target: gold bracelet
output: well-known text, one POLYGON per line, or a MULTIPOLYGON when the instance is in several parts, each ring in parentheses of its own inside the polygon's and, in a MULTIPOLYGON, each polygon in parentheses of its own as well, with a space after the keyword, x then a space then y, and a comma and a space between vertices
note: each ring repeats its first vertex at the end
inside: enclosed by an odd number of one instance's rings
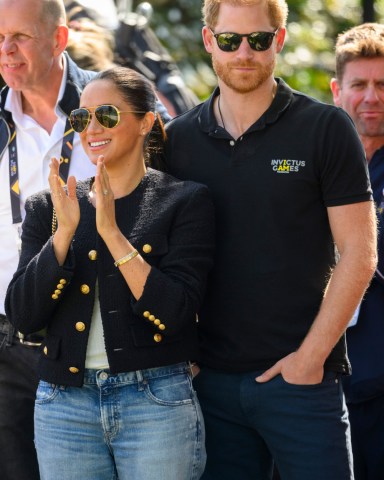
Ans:
POLYGON ((114 262, 115 267, 119 267, 124 264, 128 262, 137 256, 139 252, 135 249, 129 254, 119 259, 114 262))

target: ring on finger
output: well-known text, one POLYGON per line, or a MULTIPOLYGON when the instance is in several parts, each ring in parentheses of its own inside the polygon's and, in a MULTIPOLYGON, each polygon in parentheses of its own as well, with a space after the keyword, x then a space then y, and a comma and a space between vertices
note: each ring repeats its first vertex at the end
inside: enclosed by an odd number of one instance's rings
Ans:
POLYGON ((107 193, 109 193, 107 189, 106 188, 103 192, 103 193, 105 196, 109 194, 107 193))

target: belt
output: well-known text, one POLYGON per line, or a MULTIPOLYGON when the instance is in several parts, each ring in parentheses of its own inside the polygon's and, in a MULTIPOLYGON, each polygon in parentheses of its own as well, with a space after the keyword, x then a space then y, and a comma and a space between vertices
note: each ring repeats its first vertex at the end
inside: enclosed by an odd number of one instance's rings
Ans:
POLYGON ((39 347, 43 341, 44 337, 38 334, 34 333, 26 335, 22 334, 21 332, 15 331, 12 325, 7 319, 5 315, 0 314, 0 319, 1 329, 2 333, 9 334, 11 331, 11 337, 14 336, 19 339, 21 344, 30 347, 39 347))
POLYGON ((41 336, 36 334, 31 334, 25 335, 18 331, 15 331, 15 336, 19 339, 20 343, 26 346, 37 347, 41 346, 44 337, 41 336))

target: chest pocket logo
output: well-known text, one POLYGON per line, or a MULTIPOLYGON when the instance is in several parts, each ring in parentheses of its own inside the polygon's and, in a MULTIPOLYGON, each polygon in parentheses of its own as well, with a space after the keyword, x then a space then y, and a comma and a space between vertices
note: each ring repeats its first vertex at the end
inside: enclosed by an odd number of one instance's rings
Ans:
POLYGON ((284 159, 272 159, 271 162, 272 170, 277 173, 283 173, 287 174, 292 173, 299 172, 300 169, 305 167, 306 164, 305 161, 300 160, 284 159))

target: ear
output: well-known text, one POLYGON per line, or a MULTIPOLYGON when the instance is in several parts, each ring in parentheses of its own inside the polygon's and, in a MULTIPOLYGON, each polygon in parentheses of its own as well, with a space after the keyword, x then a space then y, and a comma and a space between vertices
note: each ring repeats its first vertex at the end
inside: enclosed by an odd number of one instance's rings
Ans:
POLYGON ((286 35, 286 29, 284 28, 280 28, 277 33, 276 36, 276 52, 279 53, 281 52, 284 46, 285 39, 286 35))
POLYGON ((68 41, 68 37, 69 31, 67 26, 65 25, 59 25, 56 29, 54 41, 54 55, 57 56, 61 55, 62 52, 66 49, 68 41))
POLYGON ((332 92, 334 104, 337 106, 341 106, 341 93, 340 95, 341 90, 340 85, 337 79, 336 78, 332 78, 330 83, 330 87, 332 92))
POLYGON ((147 112, 142 120, 141 127, 141 134, 144 136, 148 134, 151 130, 153 126, 155 119, 155 114, 152 112, 147 112))
POLYGON ((215 41, 212 33, 210 29, 206 26, 204 26, 202 30, 202 35, 205 48, 208 53, 212 53, 213 48, 212 43, 215 41))

